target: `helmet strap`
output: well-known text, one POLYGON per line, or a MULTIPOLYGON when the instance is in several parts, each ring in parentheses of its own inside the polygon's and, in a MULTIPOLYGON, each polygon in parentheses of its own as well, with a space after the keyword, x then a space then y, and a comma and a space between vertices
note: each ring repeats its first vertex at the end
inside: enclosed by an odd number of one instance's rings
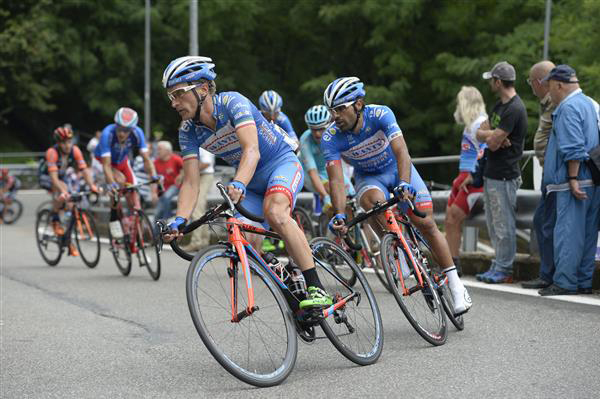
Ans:
POLYGON ((197 101, 197 109, 193 120, 199 123, 200 123, 200 118, 202 105, 205 100, 207 95, 205 95, 201 97, 197 92, 196 88, 195 87, 192 91, 197 101))
POLYGON ((356 113, 356 118, 355 122, 351 128, 350 131, 353 132, 357 125, 359 120, 362 109, 360 110, 359 111, 356 107, 356 103, 353 103, 352 106, 354 110, 356 113))

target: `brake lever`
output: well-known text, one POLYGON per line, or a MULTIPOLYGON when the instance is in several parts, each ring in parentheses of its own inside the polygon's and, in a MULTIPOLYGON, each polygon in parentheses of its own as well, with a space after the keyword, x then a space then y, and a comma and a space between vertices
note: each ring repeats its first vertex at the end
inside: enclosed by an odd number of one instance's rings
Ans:
POLYGON ((223 198, 225 199, 229 206, 230 210, 232 210, 232 212, 235 208, 235 206, 233 202, 227 193, 227 191, 224 185, 220 182, 219 182, 216 184, 223 198))
POLYGON ((163 234, 166 230, 167 224, 162 220, 157 220, 155 223, 155 231, 154 231, 156 238, 156 247, 159 254, 161 253, 164 243, 163 234))

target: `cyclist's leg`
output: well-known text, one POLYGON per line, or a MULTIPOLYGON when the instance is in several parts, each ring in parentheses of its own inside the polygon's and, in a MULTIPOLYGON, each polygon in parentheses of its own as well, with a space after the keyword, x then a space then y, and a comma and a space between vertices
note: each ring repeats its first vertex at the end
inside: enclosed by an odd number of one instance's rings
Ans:
POLYGON ((471 299, 466 289, 460 279, 450 253, 447 241, 443 235, 439 230, 433 218, 433 205, 431 196, 424 182, 421 178, 416 169, 412 165, 411 178, 411 184, 417 192, 415 203, 417 209, 426 214, 426 218, 419 218, 413 214, 409 213, 410 220, 421 233, 430 245, 432 250, 432 254, 444 272, 448 277, 448 284, 453 296, 455 313, 465 313, 471 306, 471 299))

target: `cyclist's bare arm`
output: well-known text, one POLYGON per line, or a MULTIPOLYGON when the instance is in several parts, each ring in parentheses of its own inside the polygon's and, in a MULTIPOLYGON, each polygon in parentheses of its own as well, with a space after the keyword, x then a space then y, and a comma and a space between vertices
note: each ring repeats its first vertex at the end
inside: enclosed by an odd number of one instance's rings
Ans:
POLYGON ((322 198, 326 197, 328 195, 327 190, 323 184, 319 175, 318 174, 316 169, 310 169, 308 172, 309 176, 318 195, 322 198))
POLYGON ((330 193, 333 207, 336 213, 345 213, 346 201, 344 177, 341 160, 329 161, 326 167, 329 179, 330 193))
MULTIPOLYGON (((255 125, 248 125, 236 130, 236 136, 238 137, 242 151, 241 160, 235 175, 233 179, 242 183, 247 186, 251 180, 255 172, 257 164, 260 159, 260 154, 258 142, 258 134, 255 125)), ((228 186, 228 192, 234 203, 239 202, 242 198, 242 192, 236 189, 232 186, 228 186)))
POLYGON ((411 159, 404 138, 400 135, 390 141, 390 145, 395 156, 397 161, 398 174, 400 179, 406 182, 410 182, 411 172, 411 159))
POLYGON ((199 162, 197 158, 186 158, 183 163, 183 182, 178 197, 178 202, 176 215, 184 218, 189 219, 195 207, 199 192, 199 162))
POLYGON ((103 171, 105 176, 105 179, 107 184, 111 184, 116 181, 112 171, 111 158, 110 156, 106 156, 101 158, 102 160, 103 171))
POLYGON ((68 194, 66 187, 60 180, 57 171, 49 171, 49 175, 51 179, 52 186, 55 191, 64 194, 68 194))
POLYGON ((95 187, 95 185, 91 171, 91 169, 87 167, 82 170, 82 171, 84 179, 90 188, 95 187))

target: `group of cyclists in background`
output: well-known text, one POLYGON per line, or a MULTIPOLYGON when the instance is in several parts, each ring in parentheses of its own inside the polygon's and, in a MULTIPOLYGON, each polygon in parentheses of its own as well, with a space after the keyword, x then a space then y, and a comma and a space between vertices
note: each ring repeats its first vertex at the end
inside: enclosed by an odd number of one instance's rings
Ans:
MULTIPOLYGON (((215 64, 209 57, 185 56, 173 60, 164 70, 162 82, 172 107, 182 119, 178 134, 184 173, 174 218, 162 222, 162 230, 151 229, 147 240, 160 251, 157 242, 170 242, 183 236, 196 203, 199 189, 199 148, 205 149, 235 168, 235 174, 222 193, 229 203, 265 220, 259 223, 236 210, 232 216, 241 222, 275 232, 284 243, 290 264, 300 271, 305 284, 305 292, 291 308, 303 311, 324 310, 340 305, 339 296, 323 283, 315 267, 314 251, 301 228, 291 215, 303 187, 315 194, 314 214, 327 214, 329 234, 346 253, 351 250, 342 238, 349 235, 348 227, 356 215, 348 205, 351 199, 360 212, 374 212, 367 220, 373 252, 379 257, 381 238, 393 228, 388 214, 378 208, 396 198, 395 214, 402 223, 414 226, 440 271, 432 285, 422 282, 420 288, 428 306, 432 307, 434 285, 445 285, 449 289, 452 317, 457 318, 471 309, 471 299, 458 274, 448 243, 434 221, 432 198, 423 180, 412 163, 404 137, 392 110, 384 105, 367 104, 364 84, 356 77, 339 77, 324 89, 323 104, 311 106, 303 116, 308 128, 298 137, 282 108, 283 100, 275 90, 267 90, 260 95, 258 108, 241 93, 233 91, 217 93, 215 64)), ((136 189, 126 189, 138 185, 130 160, 132 151, 141 155, 153 198, 160 194, 160 179, 150 159, 144 133, 138 125, 138 115, 132 108, 123 107, 116 112, 114 122, 103 129, 93 156, 101 163, 105 182, 98 185, 79 148, 72 143, 73 132, 70 127, 59 126, 52 134, 56 143, 47 150, 41 167, 40 184, 53 197, 47 220, 54 236, 62 237, 70 227, 61 222, 61 213, 71 212, 73 194, 66 182, 67 171, 72 168, 82 176, 89 194, 108 194, 110 198, 109 236, 116 260, 115 244, 129 231, 124 225, 118 199, 123 195, 132 213, 142 208, 136 189)), ((420 251, 408 245, 394 247, 396 267, 392 264, 388 284, 396 286, 401 296, 413 295, 405 286, 405 279, 421 279, 416 265, 420 251)), ((3 168, 0 194, 5 202, 10 200, 17 184, 3 168)), ((262 248, 263 235, 247 232, 244 237, 253 248, 262 248)), ((68 255, 78 256, 76 245, 68 243, 68 255)), ((90 224, 75 220, 73 229, 82 231, 81 225, 90 224)), ((152 262, 148 258, 139 262, 150 267, 152 262)), ((366 261, 365 257, 355 256, 354 262, 366 261)), ((378 259, 379 267, 385 267, 385 261, 378 259)), ((139 248, 144 239, 140 232, 139 248)), ((249 308, 243 319, 253 312, 249 308)))

